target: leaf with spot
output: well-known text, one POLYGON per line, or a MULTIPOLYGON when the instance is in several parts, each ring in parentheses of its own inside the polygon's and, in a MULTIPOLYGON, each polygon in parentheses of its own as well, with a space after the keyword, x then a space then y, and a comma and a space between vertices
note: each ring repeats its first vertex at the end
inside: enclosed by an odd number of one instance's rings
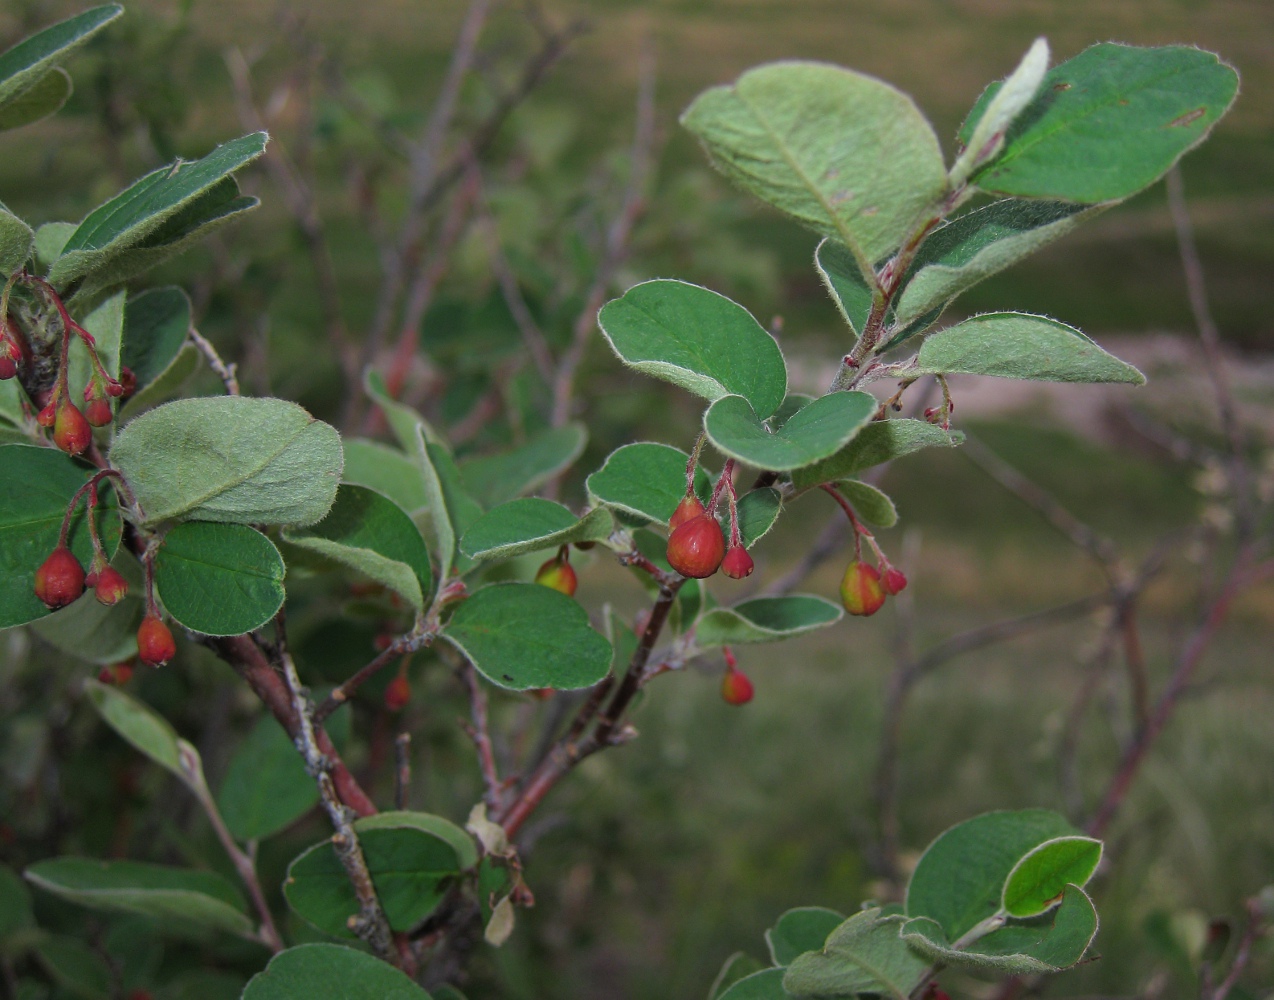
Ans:
POLYGON ((522 583, 505 583, 482 588, 459 605, 440 635, 468 657, 483 676, 498 686, 514 690, 545 688, 567 690, 590 687, 605 677, 611 667, 612 649, 606 639, 590 627, 587 613, 576 601, 548 587, 522 583))
POLYGON ((743 307, 724 296, 697 285, 675 280, 658 279, 633 286, 621 297, 606 304, 598 314, 598 326, 621 361, 639 371, 675 384, 709 401, 736 394, 747 400, 762 419, 773 414, 786 395, 787 373, 782 354, 773 337, 743 307))
MULTIPOLYGON (((1102 42, 1048 71, 1036 97, 1009 127, 1001 154, 971 176, 971 182, 986 192, 1094 204, 1122 200, 1155 182, 1186 152, 1202 141, 1231 105, 1238 91, 1238 73, 1214 54, 1188 46, 1145 48, 1102 42)), ((960 139, 967 143, 1001 87, 999 83, 987 87, 961 128, 960 139)))

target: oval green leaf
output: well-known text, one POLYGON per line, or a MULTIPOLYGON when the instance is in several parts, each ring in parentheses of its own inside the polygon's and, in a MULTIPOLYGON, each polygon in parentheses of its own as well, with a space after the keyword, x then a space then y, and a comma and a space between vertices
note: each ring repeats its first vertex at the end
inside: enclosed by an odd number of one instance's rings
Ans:
MULTIPOLYGON (((21 444, 0 445, 0 482, 8 485, 0 490, 0 629, 22 624, 50 615, 50 611, 34 594, 34 574, 58 543, 60 528, 70 500, 88 478, 89 469, 55 449, 21 444), (13 488, 11 484, 21 484, 21 489, 13 488)), ((113 491, 105 488, 100 492, 99 527, 108 555, 113 555, 119 543, 121 526, 113 491)), ((83 566, 89 565, 92 553, 83 500, 72 518, 67 541, 83 566)))
POLYGON ((726 297, 701 286, 670 279, 656 279, 633 286, 620 298, 607 303, 598 314, 598 325, 622 362, 644 373, 668 381, 710 401, 732 394, 745 398, 762 419, 776 411, 786 395, 787 371, 779 345, 745 308, 726 297))
POLYGON ((408 515, 390 499, 366 487, 346 484, 339 487, 332 509, 322 521, 310 528, 286 531, 284 537, 290 543, 349 567, 396 592, 418 610, 423 610, 432 586, 432 575, 427 548, 419 530, 408 515))
POLYGON ((124 315, 122 363, 134 373, 139 391, 150 385, 171 365, 186 342, 191 325, 191 304, 183 289, 169 286, 145 291, 128 299, 124 315))
MULTIPOLYGON (((685 494, 688 454, 672 446, 654 443, 641 442, 622 446, 610 454, 602 467, 587 478, 586 487, 589 496, 601 504, 641 519, 666 525, 685 494)), ((701 466, 696 470, 695 492, 705 499, 711 492, 711 481, 701 466)))
POLYGON ((715 1000, 787 1000, 791 996, 784 989, 783 984, 784 968, 773 968, 753 973, 735 981, 715 998, 715 1000))
POLYGON ((1003 885, 1002 907, 1011 916, 1021 918, 1035 917, 1060 903, 1067 885, 1083 887, 1092 876, 1101 860, 1103 846, 1101 841, 1087 837, 1062 837, 1041 844, 1018 862, 1003 885))
POLYGON ((959 432, 948 432, 926 421, 902 418, 871 422, 860 431, 848 445, 826 460, 794 471, 792 475, 793 485, 799 489, 811 488, 825 482, 832 482, 856 475, 864 470, 928 447, 952 447, 964 439, 959 432))
POLYGON ((517 690, 544 688, 566 690, 590 687, 605 677, 610 667, 612 650, 606 639, 590 627, 587 613, 574 600, 550 588, 533 584, 509 583, 487 587, 470 596, 458 608, 440 634, 465 654, 488 680, 501 687, 517 690))
POLYGON ((34 885, 69 901, 94 909, 140 914, 162 922, 176 920, 242 935, 251 935, 252 929, 241 895, 227 880, 214 873, 129 861, 101 861, 90 858, 66 856, 39 862, 28 867, 23 875, 34 885))
POLYGON ((580 518, 563 505, 543 498, 523 498, 510 501, 490 510, 471 525, 459 543, 461 551, 475 560, 482 561, 508 558, 534 551, 584 541, 605 541, 613 531, 613 520, 608 510, 599 507, 580 518))
POLYGON ((861 519, 876 527, 887 528, 894 526, 898 519, 896 507, 889 496, 874 486, 857 480, 842 480, 836 484, 837 488, 849 501, 861 519))
POLYGON ((317 785, 306 771, 304 762, 287 734, 273 717, 267 714, 261 717, 231 757, 217 797, 218 808, 228 829, 240 841, 261 840, 280 832, 309 811, 320 800, 317 785))
POLYGON ((227 396, 184 399, 165 404, 133 420, 122 429, 110 452, 111 463, 126 476, 149 524, 176 517, 247 524, 311 525, 322 519, 333 505, 344 459, 339 436, 332 426, 317 420, 299 405, 278 399, 227 396))
POLYGON ((784 471, 810 465, 835 454, 872 420, 880 404, 868 392, 851 391, 831 393, 817 399, 800 409, 777 431, 771 432, 746 400, 738 396, 726 396, 713 403, 704 416, 704 427, 710 441, 723 454, 761 469, 784 471))
POLYGON ((181 626, 208 636, 241 635, 260 627, 272 618, 284 602, 284 562, 275 545, 261 533, 245 525, 195 521, 187 521, 168 531, 155 559, 155 585, 164 608, 181 626))
MULTIPOLYGON (((1094 204, 1125 199, 1160 178, 1183 154, 1201 141, 1232 104, 1238 89, 1238 73, 1212 53, 1188 46, 1145 48, 1101 42, 1049 71, 1036 97, 1009 128, 1002 154, 972 176, 973 183, 989 192, 1094 204)), ((965 142, 1001 85, 995 83, 982 95, 960 132, 965 142)))
POLYGON ((841 606, 814 595, 798 594, 780 597, 762 597, 743 602, 730 608, 716 608, 706 613, 697 624, 695 634, 697 644, 704 647, 737 644, 770 642, 786 639, 835 624, 845 614, 841 606))
POLYGON ((900 916, 882 917, 880 908, 870 908, 855 914, 846 920, 828 936, 821 950, 804 953, 793 960, 783 977, 783 988, 797 996, 845 997, 866 993, 905 999, 930 973, 930 964, 899 937, 900 916))
POLYGON ((54 67, 26 90, 0 105, 0 131, 13 129, 34 123, 55 113, 63 107, 73 90, 71 75, 59 67, 54 67))
POLYGON ((935 133, 910 97, 876 78, 828 64, 791 61, 764 65, 746 72, 732 85, 716 87, 701 94, 682 115, 682 124, 701 139, 714 164, 735 183, 822 234, 838 238, 853 249, 864 276, 875 262, 895 250, 924 214, 933 210, 947 190, 947 172, 935 133))
POLYGON ((243 993, 242 1000, 314 1000, 321 997, 339 997, 343 1000, 430 1000, 429 995, 400 970, 364 952, 333 944, 320 943, 302 945, 288 949, 273 957, 265 970, 252 977, 243 993))
POLYGON ((829 237, 820 242, 815 253, 815 267, 822 281, 844 319, 856 337, 862 333, 871 310, 873 296, 872 287, 866 282, 852 251, 841 242, 829 237))
POLYGON ((21 41, 0 55, 0 104, 5 103, 40 80, 55 63, 64 59, 104 27, 123 13, 123 7, 116 3, 91 8, 41 31, 21 41))
POLYGON ((769 487, 752 490, 739 498, 737 506, 740 533, 745 548, 750 548, 770 531, 777 520, 782 508, 781 494, 777 489, 769 487))
POLYGON ((996 313, 977 316, 928 336, 920 350, 914 371, 919 374, 943 374, 962 373, 1021 379, 1066 382, 1144 384, 1144 376, 1135 368, 1111 355, 1077 329, 1046 317, 1020 313, 996 313))
POLYGON ((765 937, 773 963, 777 966, 787 966, 800 955, 809 951, 821 951, 829 935, 846 920, 845 916, 833 910, 820 907, 803 907, 790 910, 783 914, 772 928, 766 931, 765 937))
MULTIPOLYGON (((182 763, 182 741, 168 721, 144 703, 116 687, 89 679, 84 681, 84 690, 94 708, 105 722, 130 744, 153 761, 184 780, 187 776, 182 763)), ((188 753, 194 750, 187 743, 188 753)))

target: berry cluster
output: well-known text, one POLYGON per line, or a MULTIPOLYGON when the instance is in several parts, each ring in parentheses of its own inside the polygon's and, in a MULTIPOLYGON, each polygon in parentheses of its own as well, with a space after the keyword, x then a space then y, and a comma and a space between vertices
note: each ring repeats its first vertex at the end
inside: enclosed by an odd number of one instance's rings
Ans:
POLYGON ((744 579, 754 571, 754 563, 743 543, 739 525, 736 490, 733 481, 734 459, 727 461, 716 484, 709 504, 705 506, 694 492, 694 479, 704 438, 701 434, 687 464, 685 494, 670 519, 666 557, 672 568, 685 577, 700 579, 711 577, 721 568, 732 579, 744 579), (730 528, 730 541, 727 547, 724 533, 715 513, 723 492, 727 498, 730 528))
POLYGON ((840 585, 840 596, 845 610, 852 615, 869 616, 880 610, 888 596, 898 595, 908 584, 904 573, 892 565, 876 541, 874 535, 864 526, 843 494, 832 484, 823 484, 821 488, 835 499, 847 516, 854 534, 854 557, 847 567, 840 585), (877 567, 862 561, 862 544, 865 539, 877 558, 877 567))

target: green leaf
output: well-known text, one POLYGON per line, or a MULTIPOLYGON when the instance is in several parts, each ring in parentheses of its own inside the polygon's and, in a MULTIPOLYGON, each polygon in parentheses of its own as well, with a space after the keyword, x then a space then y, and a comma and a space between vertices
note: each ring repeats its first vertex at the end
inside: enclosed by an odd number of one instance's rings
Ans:
POLYGON ((1116 382, 1142 385, 1146 379, 1137 369, 1114 357, 1073 327, 1049 318, 1020 313, 994 313, 980 315, 931 335, 921 347, 914 371, 919 374, 941 374, 964 373, 1023 379, 1068 382, 1116 382))
MULTIPOLYGON (((685 494, 688 454, 672 446, 654 443, 641 442, 622 446, 610 454, 601 468, 586 478, 586 491, 591 498, 611 508, 642 519, 666 525, 685 494)), ((701 467, 695 470, 695 492, 704 498, 711 494, 711 481, 701 467)))
POLYGON ((338 997, 342 1000, 429 1000, 429 995, 400 970, 364 952, 336 945, 322 943, 299 945, 274 956, 264 971, 253 977, 244 991, 242 1000, 314 1000, 319 997, 338 997))
POLYGON ((129 593, 113 606, 102 605, 90 589, 72 604, 30 624, 29 628, 45 642, 71 655, 95 664, 114 664, 131 658, 137 653, 136 633, 144 612, 144 584, 139 564, 131 555, 120 552, 111 565, 123 574, 129 584, 129 593))
POLYGON ((92 8, 43 30, 21 41, 0 55, 0 106, 41 80, 52 66, 64 59, 86 42, 98 31, 123 13, 123 7, 113 4, 92 8))
POLYGON ((35 235, 32 229, 23 221, 0 204, 0 274, 6 277, 24 265, 29 258, 34 247, 35 235))
POLYGON ((304 762, 287 734, 272 716, 265 714, 260 717, 246 738, 239 744, 230 760, 217 797, 218 808, 226 825, 237 840, 244 841, 265 839, 285 829, 315 806, 320 801, 317 785, 307 772, 304 762))
POLYGON ((522 445, 501 453, 463 460, 459 464, 459 470, 466 486, 475 499, 485 507, 494 507, 531 491, 565 470, 580 457, 587 441, 587 432, 580 423, 570 423, 562 427, 546 430, 534 435, 522 445))
POLYGON ((845 614, 840 606, 817 596, 799 594, 780 597, 759 597, 728 608, 717 608, 706 613, 698 622, 695 635, 697 644, 704 647, 723 645, 769 642, 790 638, 834 624, 845 614))
POLYGON ((327 517, 312 528, 286 531, 283 536, 289 543, 324 556, 351 568, 395 591, 419 611, 423 611, 432 589, 432 578, 428 551, 420 532, 406 513, 391 500, 366 487, 344 484, 338 489, 337 498, 327 517))
POLYGON ((933 130, 909 97, 878 79, 831 65, 808 62, 778 62, 744 72, 733 85, 712 88, 699 96, 681 117, 682 124, 701 139, 715 166, 740 186, 826 236, 835 236, 853 250, 864 276, 875 262, 897 248, 923 215, 933 211, 947 191, 946 167, 933 130))
POLYGON ((1059 903, 1068 884, 1083 887, 1095 872, 1102 855, 1102 841, 1087 837, 1061 837, 1042 844, 1019 860, 1004 884, 1002 907, 1011 917, 1026 918, 1038 916, 1059 903))
POLYGON ((201 210, 213 217, 228 210, 233 197, 227 197, 230 188, 220 183, 233 172, 263 154, 268 136, 259 132, 222 144, 201 160, 190 162, 179 161, 148 174, 95 210, 79 224, 50 270, 49 280, 62 288, 108 263, 123 251, 144 244, 148 237, 160 230, 167 240, 188 229, 194 222, 190 214, 178 214, 198 201, 201 210), (211 190, 215 204, 210 204, 206 197, 211 190), (162 229, 171 220, 176 229, 162 229))
POLYGON ((964 184, 972 172, 997 157, 1003 148, 1008 129, 1034 98, 1048 68, 1049 50, 1046 38, 1037 38, 1014 71, 999 87, 965 141, 965 148, 960 154, 948 175, 953 188, 964 184))
POLYGON ((845 916, 833 910, 820 907, 803 907, 790 910, 783 914, 772 928, 766 931, 765 937, 773 963, 777 966, 787 966, 800 955, 809 951, 821 951, 828 936, 847 920, 845 916))
POLYGON ((752 490, 737 500, 739 527, 744 547, 749 548, 766 535, 777 521, 782 506, 781 493, 770 486, 752 490))
POLYGON ((510 501, 492 509, 476 520, 468 529, 460 542, 460 550, 477 561, 505 559, 531 552, 582 541, 605 541, 613 530, 613 520, 608 510, 599 507, 580 518, 560 503, 541 498, 523 498, 510 501))
POLYGON ((866 281, 851 250, 838 240, 828 237, 821 241, 815 251, 815 267, 822 281, 855 337, 860 335, 866 324, 871 310, 873 296, 872 287, 866 281))
POLYGON ((146 386, 127 399, 117 412, 117 425, 122 427, 141 413, 165 402, 182 391, 186 384, 199 368, 202 356, 193 344, 185 344, 169 364, 146 386))
POLYGON ((783 988, 794 996, 850 996, 860 993, 874 993, 905 1000, 930 971, 928 962, 905 944, 898 934, 903 917, 882 917, 880 908, 870 908, 853 915, 829 935, 821 951, 808 952, 794 958, 783 978, 783 988))
POLYGON ((153 761, 184 780, 189 776, 183 761, 183 748, 187 757, 192 753, 197 757, 193 747, 180 738, 167 720, 144 703, 112 685, 106 685, 91 679, 85 679, 84 687, 86 695, 104 721, 131 745, 153 761))
POLYGON ((405 452, 412 455, 415 450, 416 431, 417 425, 423 427, 426 440, 432 444, 440 444, 441 440, 430 424, 412 408, 396 400, 389 395, 383 376, 369 368, 364 375, 364 387, 369 396, 383 412, 392 432, 405 452))
POLYGON ((849 501, 861 519, 876 527, 887 528, 894 526, 898 519, 896 507, 887 494, 872 485, 856 480, 850 479, 841 481, 836 484, 837 488, 849 501))
POLYGON ((191 305, 186 293, 180 288, 170 286, 145 291, 128 299, 124 317, 123 341, 121 362, 134 373, 139 391, 153 383, 174 361, 186 342, 191 323, 191 305))
POLYGON ((234 886, 215 873, 170 867, 130 861, 101 861, 91 858, 66 856, 39 862, 28 867, 24 874, 32 884, 68 901, 94 909, 140 914, 157 920, 185 922, 242 935, 252 935, 252 924, 246 914, 243 900, 234 886))
POLYGON ((41 225, 36 229, 34 247, 38 264, 42 270, 47 270, 60 254, 63 247, 78 226, 74 222, 50 222, 41 225))
POLYGON ((36 926, 32 910, 30 891, 20 877, 8 866, 0 864, 0 952, 4 952, 3 943, 18 934, 32 929, 36 926))
POLYGON ((311 525, 321 520, 331 508, 341 476, 343 457, 338 433, 295 404, 280 399, 228 397, 180 399, 147 412, 123 427, 110 452, 112 464, 126 476, 149 524, 176 517, 253 524, 311 525))
MULTIPOLYGON (((720 1000, 727 989, 748 976, 766 970, 765 964, 754 957, 743 952, 736 952, 726 960, 709 990, 707 1000, 720 1000)), ((779 997, 784 996, 780 992, 779 997)))
POLYGON ((792 476, 793 485, 800 490, 853 476, 867 469, 928 447, 951 447, 963 440, 962 435, 945 431, 926 421, 902 418, 869 423, 847 446, 826 460, 795 471, 792 476))
POLYGON ((54 67, 29 88, 0 105, 0 131, 15 129, 38 121, 55 113, 63 107, 73 91, 71 76, 59 67, 54 67))
POLYGON ((598 325, 621 361, 641 372, 672 383, 710 401, 729 395, 743 396, 763 419, 773 414, 786 395, 787 371, 779 345, 745 308, 710 289, 678 280, 658 279, 634 285, 623 296, 604 305, 598 315, 598 325))
POLYGON ((548 587, 519 583, 503 583, 479 590, 460 605, 440 634, 471 659, 475 667, 495 685, 515 690, 546 688, 565 690, 589 687, 606 677, 611 663, 611 645, 589 626, 588 614, 572 599, 548 587))
MULTIPOLYGON (((905 328, 933 310, 945 308, 958 294, 1077 228, 1100 210, 1065 202, 1005 199, 964 215, 935 230, 921 246, 906 276, 903 289, 894 307, 894 323, 905 328)), ((887 346, 898 344, 903 339, 896 335, 887 346)))
MULTIPOLYGON (((472 839, 449 823, 445 832, 433 823, 417 819, 424 814, 394 813, 357 820, 355 827, 371 877, 392 930, 408 931, 435 910, 460 872, 477 862, 472 839)), ((309 848, 290 863, 283 891, 292 910, 325 933, 340 937, 353 937, 346 921, 359 912, 359 903, 345 870, 328 840, 309 848)), ((437 817, 426 817, 428 821, 446 822, 437 817)))
MULTIPOLYGON (((51 612, 34 594, 34 573, 57 545, 61 524, 72 496, 86 481, 90 470, 55 449, 29 445, 0 445, 0 484, 21 484, 21 488, 0 488, 0 629, 43 618, 51 612)), ((99 528, 108 557, 113 556, 120 539, 120 521, 113 491, 101 490, 99 508, 99 528)), ((68 537, 69 547, 83 565, 88 566, 92 553, 83 500, 72 519, 68 537)))
POLYGON ((754 973, 736 981, 723 992, 717 995, 716 1000, 788 1000, 789 995, 783 988, 784 969, 768 969, 754 973))
POLYGON ((430 548, 439 561, 438 578, 440 586, 447 581, 457 560, 457 542, 464 529, 454 521, 448 501, 448 491, 457 507, 456 514, 462 518, 470 511, 463 499, 465 495, 456 482, 444 483, 445 465, 441 472, 432 459, 436 456, 448 457, 441 447, 429 444, 427 424, 418 421, 413 428, 414 444, 412 452, 421 475, 421 482, 427 501, 428 522, 432 536, 430 548))
POLYGON ((778 431, 771 432, 746 400, 738 396, 726 396, 713 403, 704 415, 704 426, 709 439, 723 454, 761 469, 786 471, 809 465, 834 455, 871 421, 879 406, 878 401, 868 393, 856 391, 830 393, 815 400, 795 413, 778 431))
POLYGON ((377 442, 361 439, 347 439, 343 441, 344 457, 343 482, 367 487, 385 495, 410 514, 424 509, 428 503, 420 467, 401 451, 377 442))
POLYGON ((40 964, 61 990, 84 1000, 106 1000, 113 995, 111 970, 99 953, 78 939, 59 935, 45 938, 36 945, 34 952, 40 964))
POLYGON ((1005 975, 1026 975, 1053 972, 1071 967, 1082 959, 1096 934, 1098 927, 1096 910, 1082 889, 1070 884, 1064 890, 1060 906, 1047 916, 1028 921, 1012 922, 959 950, 953 949, 938 923, 927 917, 912 918, 902 926, 901 935, 910 946, 934 962, 1005 975))
POLYGON ((240 635, 257 629, 272 618, 283 604, 285 567, 279 551, 265 535, 246 525, 193 521, 181 523, 167 533, 155 559, 155 586, 164 608, 179 624, 194 632, 215 636, 240 635))
POLYGON ((356 828, 361 832, 372 830, 407 828, 418 830, 446 842, 453 849, 460 870, 466 871, 477 866, 479 859, 477 846, 473 837, 461 827, 441 816, 417 811, 396 810, 383 812, 361 819, 356 828))
MULTIPOLYGON (((1090 204, 1122 200, 1155 182, 1187 151, 1201 142, 1232 104, 1238 88, 1238 73, 1212 53, 1188 46, 1145 48, 1101 42, 1048 72, 1036 98, 1009 128, 1003 152, 971 178, 984 191, 1025 197, 1057 199, 1090 204)), ((980 97, 960 133, 966 141, 1000 88, 995 83, 980 97)))
POLYGON ((990 812, 954 826, 930 844, 912 874, 906 897, 906 913, 909 917, 926 916, 936 920, 949 941, 957 941, 976 925, 1000 911, 1005 882, 1019 861, 1040 845, 1056 838, 1078 835, 1065 818, 1049 810, 1032 810, 990 812))

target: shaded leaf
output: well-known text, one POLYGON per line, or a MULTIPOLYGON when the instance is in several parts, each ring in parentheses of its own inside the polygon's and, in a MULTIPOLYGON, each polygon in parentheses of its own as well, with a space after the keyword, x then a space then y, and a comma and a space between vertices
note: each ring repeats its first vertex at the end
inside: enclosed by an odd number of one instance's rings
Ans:
POLYGON ((908 947, 899 934, 902 917, 882 917, 880 908, 870 908, 853 915, 829 935, 821 951, 807 952, 793 959, 783 978, 783 987, 794 996, 847 996, 867 992, 905 999, 930 972, 928 961, 908 947))
POLYGON ((0 952, 4 942, 18 933, 31 930, 36 926, 32 910, 30 891, 20 877, 8 866, 0 863, 0 952))
POLYGON ((533 490, 568 468, 580 457, 587 441, 587 432, 580 423, 570 423, 562 427, 549 429, 532 436, 523 444, 510 450, 460 461, 459 470, 466 487, 477 501, 485 507, 493 507, 533 490))
POLYGON ((0 204, 0 274, 7 276, 24 265, 29 258, 34 247, 35 235, 32 229, 23 221, 0 204))
POLYGON ((44 970, 57 985, 71 995, 86 1000, 105 1000, 112 996, 112 975, 111 970, 99 953, 79 939, 59 935, 47 937, 37 943, 34 952, 44 970))
POLYGON ((713 403, 704 416, 704 427, 710 441, 723 454, 761 469, 789 470, 807 466, 833 455, 847 444, 874 416, 880 403, 866 392, 851 391, 831 393, 815 400, 795 413, 778 431, 770 432, 747 401, 740 396, 726 396, 713 403))
POLYGON ((13 129, 34 123, 55 113, 63 107, 73 91, 71 76, 59 67, 54 67, 23 92, 0 104, 0 131, 13 129))
POLYGON ((83 688, 91 703, 105 722, 131 745, 153 761, 184 780, 188 776, 182 761, 182 748, 184 743, 188 754, 194 751, 177 734, 168 721, 144 703, 114 686, 86 678, 83 688))
POLYGON ((277 548, 265 535, 245 525, 187 521, 168 531, 155 559, 155 587, 165 609, 178 623, 194 632, 216 636, 240 635, 255 630, 270 620, 281 607, 284 597, 285 566, 277 548))
POLYGON ((964 439, 960 432, 948 432, 926 421, 902 418, 871 422, 857 434, 850 444, 826 460, 792 472, 792 482, 799 490, 853 476, 867 469, 928 447, 953 447, 964 439))
POLYGON ((494 684, 511 689, 551 688, 565 690, 589 687, 601 680, 609 671, 612 652, 609 642, 590 627, 587 613, 572 599, 548 587, 519 583, 492 585, 474 593, 459 606, 440 634, 471 659, 475 667, 494 684))
POLYGON ((818 596, 797 594, 780 597, 762 597, 749 600, 729 608, 715 608, 701 617, 696 627, 695 638, 699 646, 708 646, 768 642, 785 639, 834 624, 844 616, 843 608, 818 596))
POLYGON ((244 991, 242 1000, 314 1000, 319 997, 338 997, 342 1000, 429 1000, 429 995, 400 970, 364 952, 341 946, 321 943, 293 947, 273 957, 265 970, 253 977, 244 991))
POLYGON ((778 968, 765 970, 748 975, 736 981, 721 993, 717 994, 717 1000, 788 1000, 789 995, 784 989, 783 985, 785 969, 778 968))
POLYGON ((77 228, 77 224, 72 222, 50 222, 41 225, 36 229, 34 246, 37 263, 42 270, 47 270, 60 254, 63 246, 77 228))
POLYGON ((67 57, 106 25, 123 14, 123 8, 115 3, 86 10, 24 39, 0 55, 0 104, 4 104, 42 79, 53 65, 67 57))
POLYGON ((116 438, 110 454, 112 464, 126 476, 149 524, 175 517, 254 524, 311 525, 322 519, 333 505, 344 459, 337 431, 295 404, 275 398, 222 397, 181 399, 151 410, 127 424, 116 438))
POLYGON ((888 529, 897 523, 898 515, 892 500, 884 492, 869 484, 851 479, 841 481, 836 484, 837 488, 849 501, 859 516, 870 525, 888 529))
POLYGON ((851 250, 838 240, 828 237, 820 242, 815 253, 815 267, 827 290, 856 337, 860 335, 865 326, 871 310, 873 294, 872 289, 865 279, 851 250))
POLYGON ((787 371, 779 345, 746 309, 726 297, 700 286, 676 280, 658 279, 634 285, 620 298, 607 303, 598 314, 598 324, 614 351, 624 363, 644 373, 673 383, 709 401, 736 394, 746 399, 761 418, 769 417, 781 404, 786 393, 787 371))
POLYGON ((179 393, 199 368, 202 357, 193 344, 186 344, 178 352, 175 358, 146 386, 128 398, 117 412, 117 426, 123 426, 144 411, 160 405, 179 393))
POLYGON ((307 772, 303 760, 285 731, 271 715, 265 714, 260 717, 246 738, 241 741, 229 761, 217 798, 218 808, 226 825, 237 840, 244 841, 264 839, 285 829, 315 806, 320 801, 317 785, 307 772))
POLYGON ((766 535, 777 521, 782 506, 781 495, 777 489, 770 487, 765 487, 749 491, 738 499, 738 511, 739 529, 745 548, 749 548, 766 535))
POLYGON ((121 362, 133 372, 139 391, 150 385, 171 365, 186 342, 191 323, 191 308, 189 298, 182 289, 170 286, 145 291, 129 298, 125 310, 121 362))
POLYGON ((378 442, 360 439, 347 439, 343 441, 344 457, 343 481, 373 489, 389 498, 410 514, 425 508, 428 502, 420 467, 401 451, 378 442))
POLYGON ((767 968, 764 963, 754 957, 743 952, 736 952, 726 960, 709 990, 707 1000, 719 1000, 728 988, 740 980, 767 968))
POLYGON ((845 916, 833 910, 820 907, 803 907, 790 910, 783 914, 772 928, 766 931, 765 937, 773 963, 777 966, 787 966, 800 955, 809 951, 821 951, 829 935, 845 921, 845 916))

